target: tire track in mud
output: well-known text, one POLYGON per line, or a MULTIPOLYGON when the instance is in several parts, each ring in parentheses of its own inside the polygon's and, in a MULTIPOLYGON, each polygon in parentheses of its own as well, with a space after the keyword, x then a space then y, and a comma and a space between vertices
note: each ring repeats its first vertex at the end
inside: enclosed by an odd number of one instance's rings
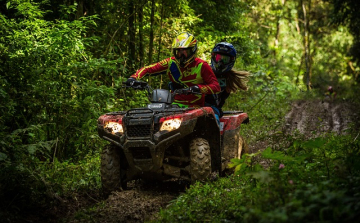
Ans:
POLYGON ((358 114, 356 113, 357 109, 352 104, 344 102, 328 101, 319 100, 307 101, 299 101, 293 102, 292 107, 290 111, 285 117, 285 123, 284 132, 287 134, 291 134, 295 132, 298 132, 307 136, 311 138, 320 136, 324 133, 328 133, 345 134, 350 125, 357 122, 358 118, 358 114))
MULTIPOLYGON (((292 102, 291 109, 285 116, 284 123, 280 132, 277 129, 272 132, 268 132, 268 136, 259 140, 249 144, 249 148, 252 154, 253 153, 264 150, 270 146, 274 149, 279 148, 287 148, 291 143, 287 138, 288 135, 295 135, 300 134, 300 138, 304 139, 309 139, 323 136, 328 133, 341 134, 349 134, 349 128, 353 125, 352 131, 359 132, 360 130, 360 109, 356 104, 348 101, 341 100, 335 100, 335 101, 315 99, 316 100, 299 100, 292 102)), ((265 168, 269 167, 271 162, 270 160, 264 159, 257 157, 256 160, 265 168)))
MULTIPOLYGON (((91 218, 91 222, 114 223, 122 222, 131 223, 136 223, 149 221, 155 219, 161 208, 165 208, 168 204, 182 193, 183 193, 188 186, 187 184, 181 181, 170 180, 163 182, 148 182, 140 180, 129 181, 128 189, 121 191, 115 191, 106 199, 99 203, 99 201, 90 212, 91 218)), ((77 219, 73 216, 71 220, 65 221, 70 223, 81 222, 89 222, 87 218, 77 219)))

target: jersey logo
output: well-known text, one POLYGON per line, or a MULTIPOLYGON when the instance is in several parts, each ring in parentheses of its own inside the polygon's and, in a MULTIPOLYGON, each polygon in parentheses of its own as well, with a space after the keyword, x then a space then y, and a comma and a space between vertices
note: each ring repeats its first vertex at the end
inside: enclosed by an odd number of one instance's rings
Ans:
POLYGON ((183 76, 186 77, 193 75, 194 74, 190 71, 192 70, 187 70, 183 72, 183 76))

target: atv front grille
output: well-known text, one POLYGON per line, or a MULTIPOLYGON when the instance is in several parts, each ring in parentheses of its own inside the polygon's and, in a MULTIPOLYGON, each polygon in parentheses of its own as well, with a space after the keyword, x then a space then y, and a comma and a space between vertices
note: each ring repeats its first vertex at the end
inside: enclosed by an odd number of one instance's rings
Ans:
POLYGON ((127 133, 128 137, 150 137, 151 135, 151 125, 130 125, 128 126, 127 127, 127 133))
POLYGON ((160 129, 160 124, 159 123, 155 123, 154 126, 154 133, 158 132, 160 129))
POLYGON ((147 147, 132 147, 134 148, 130 148, 130 150, 132 154, 134 159, 149 159, 153 158, 151 156, 150 149, 147 147))

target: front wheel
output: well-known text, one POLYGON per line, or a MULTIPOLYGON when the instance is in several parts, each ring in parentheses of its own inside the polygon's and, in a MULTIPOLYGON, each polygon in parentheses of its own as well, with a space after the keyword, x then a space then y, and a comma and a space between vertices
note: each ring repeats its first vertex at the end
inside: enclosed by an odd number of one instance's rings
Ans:
POLYGON ((122 183, 122 174, 121 165, 120 167, 121 160, 119 148, 114 145, 110 144, 110 145, 105 146, 101 154, 101 169, 100 167, 101 176, 102 188, 105 195, 107 196, 113 191, 120 189, 125 186, 126 183, 122 183))
POLYGON ((211 159, 210 146, 207 140, 202 138, 196 138, 190 141, 190 160, 191 182, 193 183, 197 181, 204 181, 209 178, 209 177, 211 173, 211 159))

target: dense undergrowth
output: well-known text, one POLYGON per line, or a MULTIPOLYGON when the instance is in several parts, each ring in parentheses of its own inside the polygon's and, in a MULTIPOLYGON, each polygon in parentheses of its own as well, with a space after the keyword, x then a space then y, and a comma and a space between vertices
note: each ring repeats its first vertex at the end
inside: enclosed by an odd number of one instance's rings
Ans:
POLYGON ((274 149, 270 146, 266 150, 245 156, 240 160, 233 160, 233 165, 236 169, 236 175, 221 179, 212 183, 202 184, 198 183, 194 185, 185 193, 172 202, 168 208, 161 211, 157 222, 196 222, 200 221, 217 222, 354 222, 360 220, 360 187, 360 141, 351 134, 342 136, 328 135, 324 137, 304 141, 296 137, 288 136, 292 144, 288 147, 282 147, 274 149), (260 164, 259 160, 266 161, 266 166, 260 164))

